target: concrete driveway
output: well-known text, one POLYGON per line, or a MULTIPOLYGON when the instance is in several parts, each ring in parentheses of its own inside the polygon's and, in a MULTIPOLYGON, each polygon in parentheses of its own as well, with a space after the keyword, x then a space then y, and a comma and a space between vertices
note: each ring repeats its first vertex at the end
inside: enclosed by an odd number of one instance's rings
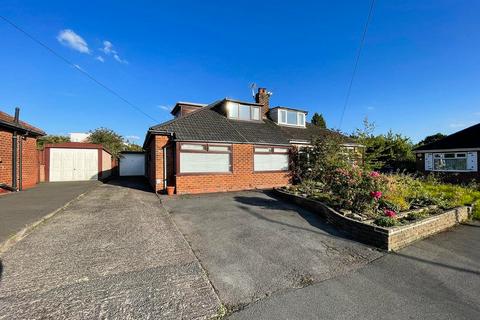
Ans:
POLYGON ((0 319, 204 319, 216 315, 221 304, 206 276, 205 272, 168 215, 161 207, 157 196, 148 189, 143 181, 126 180, 98 186, 57 214, 7 251, 0 258, 0 319))
POLYGON ((0 195, 0 244, 25 227, 41 219, 46 215, 60 208, 73 199, 101 183, 98 181, 81 181, 77 182, 66 182, 42 183, 33 188, 20 192, 0 195))
POLYGON ((276 199, 264 192, 238 192, 232 193, 164 198, 163 203, 206 270, 213 285, 224 303, 233 310, 277 292, 293 288, 300 288, 310 284, 341 275, 381 257, 383 253, 372 248, 347 239, 337 230, 327 225, 313 214, 296 206, 276 199))

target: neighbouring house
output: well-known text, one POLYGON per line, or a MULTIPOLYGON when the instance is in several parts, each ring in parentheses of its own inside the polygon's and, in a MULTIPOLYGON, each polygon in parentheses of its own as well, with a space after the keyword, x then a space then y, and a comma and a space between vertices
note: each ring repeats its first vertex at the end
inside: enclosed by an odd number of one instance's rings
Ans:
POLYGON ((440 140, 419 147, 414 150, 416 154, 416 164, 419 171, 426 173, 434 172, 443 173, 454 180, 465 181, 480 178, 478 170, 479 164, 478 152, 480 151, 480 123, 448 136, 440 140))
MULTIPOLYGON (((292 178, 289 169, 290 149, 309 145, 314 137, 327 138, 338 133, 312 125, 306 122, 307 111, 301 109, 278 106, 270 109, 270 93, 260 87, 253 103, 226 98, 207 105, 184 102, 177 103, 171 112, 175 119, 152 127, 148 130, 143 147, 146 152, 146 174, 155 191, 163 191, 168 186, 174 186, 177 194, 201 193, 280 187, 289 184, 292 178)), ((344 137, 345 144, 352 148, 360 147, 351 139, 344 137)))
POLYGON ((88 142, 88 139, 90 135, 90 133, 74 132, 76 133, 69 133, 70 138, 70 142, 88 142))
POLYGON ((39 181, 39 163, 37 147, 36 148, 37 138, 45 135, 44 131, 25 122, 19 120, 19 108, 15 109, 15 117, 0 111, 0 192, 7 190, 21 190, 35 186, 39 181))
POLYGON ((116 158, 112 157, 111 152, 100 144, 96 144, 75 142, 65 142, 67 143, 48 144, 44 145, 43 155, 45 172, 44 173, 45 181, 53 182, 68 181, 104 180, 110 177, 115 172, 117 163, 116 158))

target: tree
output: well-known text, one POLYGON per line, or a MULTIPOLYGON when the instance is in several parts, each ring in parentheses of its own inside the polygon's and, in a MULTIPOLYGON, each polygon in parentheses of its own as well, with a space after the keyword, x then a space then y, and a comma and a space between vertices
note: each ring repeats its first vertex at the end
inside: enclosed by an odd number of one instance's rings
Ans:
POLYGON ((57 143, 70 142, 70 138, 68 136, 56 135, 47 135, 37 139, 37 148, 41 150, 42 150, 45 144, 52 144, 57 143))
POLYGON ((113 130, 101 127, 94 130, 89 131, 90 135, 88 138, 89 143, 101 144, 111 152, 114 157, 119 157, 120 152, 125 150, 125 145, 123 137, 115 132, 113 130))
POLYGON ((430 135, 426 137, 417 144, 417 146, 421 146, 435 142, 440 140, 446 137, 447 136, 441 133, 437 133, 433 135, 430 135))
POLYGON ((377 169, 387 171, 401 170, 414 171, 415 167, 415 157, 413 151, 413 144, 409 138, 400 134, 396 134, 390 131, 386 134, 374 135, 375 125, 374 123, 370 123, 367 118, 364 121, 364 129, 357 129, 351 136, 354 138, 365 147, 364 156, 364 165, 370 169, 377 169))
POLYGON ((124 146, 124 151, 141 151, 144 149, 141 146, 132 142, 127 141, 124 146))
POLYGON ((316 126, 327 129, 326 128, 326 122, 324 119, 323 115, 316 112, 315 112, 313 116, 312 115, 311 123, 316 126))
POLYGON ((335 169, 344 167, 350 164, 349 158, 345 153, 345 149, 342 145, 343 141, 341 134, 333 134, 327 138, 315 138, 310 146, 301 148, 294 148, 292 152, 291 162, 292 174, 295 181, 300 182, 306 180, 325 181, 326 179, 335 169))

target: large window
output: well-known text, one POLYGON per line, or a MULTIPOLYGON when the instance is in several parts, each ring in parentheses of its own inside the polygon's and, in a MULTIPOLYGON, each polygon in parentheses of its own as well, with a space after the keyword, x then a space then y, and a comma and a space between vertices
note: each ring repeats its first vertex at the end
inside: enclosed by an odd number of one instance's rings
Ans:
POLYGON ((467 171, 467 153, 435 153, 433 156, 433 167, 434 171, 467 171))
POLYGON ((240 120, 255 121, 260 121, 260 107, 256 106, 242 104, 230 101, 227 104, 227 109, 228 117, 232 119, 240 120))
POLYGON ((179 174, 188 173, 227 173, 231 172, 231 145, 205 144, 181 143, 179 153, 179 174))
POLYGON ((254 149, 254 171, 285 171, 289 169, 289 149, 285 147, 273 147, 255 146, 254 149))
POLYGON ((284 124, 298 126, 305 126, 305 114, 306 113, 297 111, 280 109, 279 112, 279 122, 280 124, 284 124))

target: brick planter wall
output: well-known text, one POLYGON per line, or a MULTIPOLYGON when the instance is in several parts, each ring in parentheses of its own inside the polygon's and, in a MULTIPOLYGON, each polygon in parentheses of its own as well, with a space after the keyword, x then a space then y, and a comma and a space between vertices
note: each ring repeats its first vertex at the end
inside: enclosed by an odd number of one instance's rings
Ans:
POLYGON ((390 251, 394 251, 402 248, 416 241, 445 230, 461 222, 468 220, 470 215, 471 207, 460 207, 449 210, 441 214, 433 216, 427 218, 407 225, 389 228, 381 227, 361 222, 344 216, 334 210, 321 202, 315 200, 309 199, 276 189, 275 192, 281 198, 298 205, 310 211, 317 213, 329 223, 348 233, 354 240, 390 251))

